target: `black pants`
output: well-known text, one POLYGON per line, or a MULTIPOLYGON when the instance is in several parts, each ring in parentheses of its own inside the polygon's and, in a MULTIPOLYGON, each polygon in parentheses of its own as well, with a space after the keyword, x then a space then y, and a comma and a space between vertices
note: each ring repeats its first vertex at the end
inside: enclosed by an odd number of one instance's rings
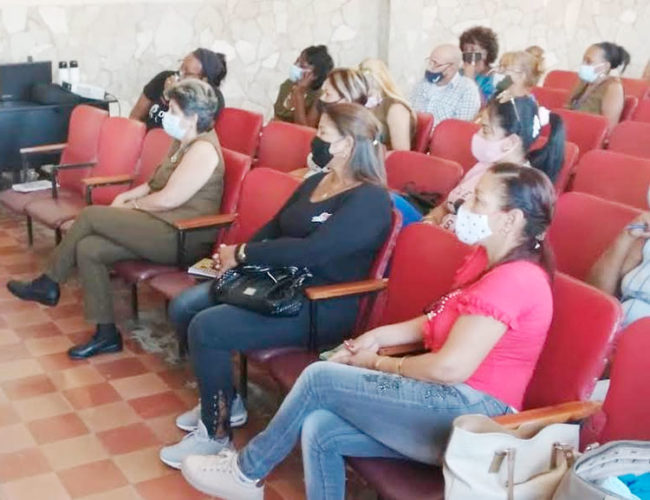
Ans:
MULTIPOLYGON (((231 356, 232 352, 286 346, 307 346, 309 334, 309 308, 307 302, 296 317, 276 318, 264 316, 238 307, 215 303, 210 292, 211 282, 206 282, 185 291, 171 302, 169 310, 170 318, 175 325, 180 341, 187 339, 191 360, 198 382, 201 400, 202 419, 210 434, 221 436, 229 433, 229 410, 234 394, 231 356)), ((340 343, 344 336, 348 336, 353 328, 358 307, 357 300, 347 298, 322 302, 318 307, 318 338, 321 346, 340 343)))

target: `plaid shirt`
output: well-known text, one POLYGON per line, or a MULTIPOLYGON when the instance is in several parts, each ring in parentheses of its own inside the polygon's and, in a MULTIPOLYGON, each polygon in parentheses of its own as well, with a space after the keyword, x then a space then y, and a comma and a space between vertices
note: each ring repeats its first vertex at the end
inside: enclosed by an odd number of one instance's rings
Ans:
POLYGON ((453 118, 468 121, 474 120, 481 106, 481 99, 479 90, 476 84, 472 79, 456 74, 448 84, 444 86, 433 84, 424 79, 417 84, 413 91, 411 101, 415 111, 433 114, 436 126, 446 119, 453 118))

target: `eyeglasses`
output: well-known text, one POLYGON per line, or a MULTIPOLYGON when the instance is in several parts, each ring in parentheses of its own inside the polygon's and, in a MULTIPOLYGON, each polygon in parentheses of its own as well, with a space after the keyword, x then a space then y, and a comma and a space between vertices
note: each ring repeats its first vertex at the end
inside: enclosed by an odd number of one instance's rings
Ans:
POLYGON ((451 64, 450 62, 440 62, 430 57, 425 57, 424 62, 430 67, 438 67, 445 66, 451 64))

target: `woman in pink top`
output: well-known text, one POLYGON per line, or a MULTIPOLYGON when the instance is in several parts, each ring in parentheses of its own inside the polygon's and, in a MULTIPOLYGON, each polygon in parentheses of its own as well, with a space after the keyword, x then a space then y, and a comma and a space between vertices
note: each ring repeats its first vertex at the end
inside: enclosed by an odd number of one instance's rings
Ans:
POLYGON ((540 110, 533 96, 512 97, 500 103, 498 96, 487 105, 480 115, 481 129, 472 137, 471 150, 478 163, 467 172, 459 184, 449 194, 446 200, 428 214, 424 220, 441 226, 453 232, 457 209, 472 195, 479 180, 490 167, 499 162, 509 162, 533 167, 543 171, 553 183, 564 161, 565 130, 561 117, 544 109, 540 110), (543 124, 549 122, 551 127, 548 139, 543 147, 531 151, 531 147, 539 136, 543 124))
POLYGON ((427 314, 402 323, 379 327, 351 341, 329 361, 313 364, 303 372, 267 428, 240 451, 226 450, 215 456, 190 456, 184 460, 181 471, 190 484, 210 495, 231 499, 263 499, 264 487, 261 481, 288 455, 301 436, 307 498, 343 499, 345 495, 345 456, 404 457, 427 463, 439 463, 454 417, 472 412, 493 416, 521 408, 523 396, 544 343, 553 313, 549 266, 544 239, 554 208, 554 189, 547 177, 535 169, 502 163, 490 168, 477 184, 473 198, 460 208, 455 231, 462 241, 480 246, 456 275, 456 289, 432 305, 427 314), (429 352, 401 359, 377 355, 380 347, 423 341, 429 352))

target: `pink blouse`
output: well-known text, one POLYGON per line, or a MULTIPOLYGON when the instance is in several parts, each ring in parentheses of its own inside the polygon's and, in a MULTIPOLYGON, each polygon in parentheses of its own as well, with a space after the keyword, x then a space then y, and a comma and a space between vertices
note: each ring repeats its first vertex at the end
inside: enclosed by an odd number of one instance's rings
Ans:
POLYGON ((499 265, 485 274, 477 281, 442 298, 434 305, 424 328, 423 335, 426 347, 433 352, 437 352, 445 342, 456 320, 462 315, 475 315, 491 317, 506 325, 507 330, 475 371, 465 382, 474 389, 485 392, 516 409, 521 409, 525 392, 544 344, 553 314, 553 306, 551 288, 547 274, 541 267, 529 261, 520 260, 499 265))

